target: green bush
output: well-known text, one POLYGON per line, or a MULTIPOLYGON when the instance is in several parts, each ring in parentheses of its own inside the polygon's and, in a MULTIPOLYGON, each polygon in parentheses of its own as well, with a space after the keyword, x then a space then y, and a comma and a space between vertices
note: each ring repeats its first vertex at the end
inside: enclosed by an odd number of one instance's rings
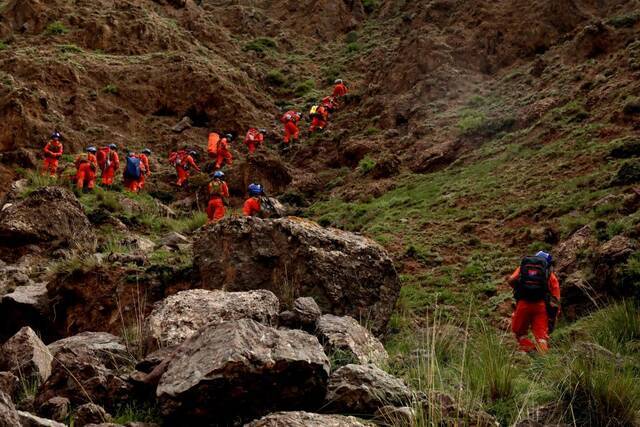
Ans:
POLYGON ((361 48, 360 44, 357 42, 351 42, 353 43, 348 43, 346 47, 347 53, 351 53, 359 51, 361 48))
POLYGON ((80 53, 84 51, 79 47, 73 44, 66 44, 64 45, 58 45, 58 48, 61 52, 66 53, 80 53))
POLYGON ((362 174, 366 174, 370 172, 375 167, 376 163, 376 161, 371 158, 367 156, 366 156, 362 159, 361 159, 358 165, 358 169, 360 170, 362 174))
POLYGON ((261 37, 255 39, 248 43, 244 45, 243 50, 246 51, 254 51, 262 53, 268 50, 275 49, 278 47, 276 41, 271 38, 265 37, 261 37))
POLYGON ((294 94, 299 97, 305 96, 306 95, 310 92, 315 89, 315 81, 311 79, 309 79, 297 84, 294 89, 294 94))
MULTIPOLYGON (((592 315, 590 322, 590 333, 595 341, 600 345, 616 353, 633 352, 633 349, 628 347, 629 344, 637 343, 640 338, 640 313, 638 304, 631 300, 628 300, 606 308, 599 311, 592 315)), ((634 257, 634 263, 639 263, 638 258, 634 257)))
POLYGON ((286 79, 282 72, 279 70, 272 70, 270 71, 269 71, 266 77, 266 81, 269 85, 274 86, 282 86, 286 83, 286 79))
POLYGON ((365 133, 366 135, 371 136, 380 133, 380 129, 376 127, 373 126, 366 128, 365 133))
POLYGON ((59 21, 56 21, 51 23, 46 27, 45 32, 46 35, 60 35, 68 33, 69 31, 63 23, 59 21))
POLYGON ((358 33, 355 31, 351 31, 346 35, 345 40, 348 43, 354 43, 358 41, 358 33))
POLYGON ((630 28, 634 26, 640 19, 640 12, 636 12, 625 15, 616 16, 608 20, 608 24, 616 28, 630 28))
POLYGON ((363 0, 362 2, 364 9, 366 13, 372 13, 378 6, 378 0, 363 0))
POLYGON ((1 41, 0 42, 0 51, 5 50, 9 47, 8 46, 5 42, 1 41))
POLYGON ((117 85, 113 84, 108 84, 103 88, 103 92, 110 94, 117 94, 119 93, 119 89, 117 85))
POLYGON ((466 379, 474 394, 489 402, 494 402, 500 400, 511 399, 514 395, 517 371, 512 362, 512 353, 502 338, 493 331, 485 329, 472 343, 466 364, 466 379))

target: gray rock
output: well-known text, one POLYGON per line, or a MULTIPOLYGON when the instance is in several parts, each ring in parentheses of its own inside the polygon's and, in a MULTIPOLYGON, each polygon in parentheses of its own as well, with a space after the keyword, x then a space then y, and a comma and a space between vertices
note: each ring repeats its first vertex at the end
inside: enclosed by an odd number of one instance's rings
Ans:
POLYGON ((377 409, 373 417, 377 425, 395 427, 412 427, 416 426, 416 415, 415 410, 411 407, 406 406, 398 407, 387 405, 377 409))
POLYGON ((250 423, 244 425, 247 427, 336 427, 362 427, 366 426, 353 417, 334 415, 319 414, 300 411, 293 411, 291 412, 279 412, 270 414, 250 423))
POLYGON ((20 421, 22 427, 66 427, 66 425, 56 421, 39 417, 28 412, 22 411, 17 411, 20 421))
POLYGON ((121 338, 105 332, 84 332, 79 334, 56 341, 48 345, 49 350, 55 358, 61 350, 67 350, 77 353, 86 353, 90 354, 97 359, 108 365, 116 365, 127 362, 131 359, 121 338))
POLYGON ((587 250, 595 248, 596 240, 592 230, 590 226, 584 226, 575 232, 566 240, 560 243, 556 249, 554 255, 556 262, 556 268, 559 273, 563 275, 567 275, 575 271, 578 267, 580 254, 587 250))
POLYGON ((111 421, 111 416, 101 406, 91 403, 87 403, 78 407, 75 412, 74 419, 74 426, 83 427, 89 424, 94 424, 107 423, 111 421))
POLYGON ((349 364, 332 373, 327 389, 327 394, 325 399, 326 405, 332 412, 373 415, 379 408, 389 405, 396 406, 404 406, 410 403, 414 398, 414 394, 408 386, 401 380, 383 371, 374 365, 357 365, 349 364))
POLYGON ((0 297, 0 341, 3 341, 14 335, 22 326, 29 326, 46 338, 48 334, 49 316, 49 300, 47 292, 46 284, 42 283, 32 285, 17 287, 12 293, 0 297))
POLYGON ((11 399, 15 398, 20 386, 19 378, 10 372, 0 372, 0 392, 4 393, 11 399))
POLYGON ((625 261, 638 247, 637 243, 633 240, 622 235, 618 235, 606 242, 598 248, 599 263, 613 264, 625 261))
POLYGON ((175 232, 170 232, 162 237, 158 242, 157 247, 166 246, 172 248, 177 249, 179 245, 186 245, 191 244, 191 240, 179 233, 175 232))
POLYGON ((329 371, 329 361, 316 338, 300 330, 278 330, 248 319, 223 322, 215 327, 205 327, 181 345, 170 361, 160 380, 156 393, 166 422, 194 422, 204 424, 208 421, 223 422, 230 419, 260 416, 278 408, 317 407, 321 404, 329 371))
POLYGON ((187 116, 185 116, 175 125, 171 128, 172 131, 176 133, 181 133, 186 130, 192 127, 193 123, 191 119, 187 116))
POLYGON ((38 409, 38 415, 43 417, 57 421, 64 422, 69 415, 70 405, 70 400, 64 397, 57 396, 50 399, 41 405, 38 409))
POLYGON ((387 362, 389 357, 382 343, 354 319, 348 316, 341 317, 328 314, 322 316, 318 322, 317 327, 316 334, 328 355, 337 351, 348 352, 352 354, 355 360, 362 364, 366 364, 371 363, 379 365, 387 362))
MULTIPOLYGON (((12 246, 17 243, 24 248, 31 244, 45 247, 51 250, 61 248, 69 248, 80 251, 94 253, 96 245, 96 237, 91 224, 87 218, 80 204, 72 192, 61 187, 46 187, 36 190, 24 199, 15 203, 0 213, 0 242, 11 242, 12 246)), ((10 251, 15 252, 15 248, 10 251)))
POLYGON ((147 320, 149 336, 162 347, 178 345, 194 334, 204 326, 211 327, 224 321, 249 318, 270 326, 276 323, 279 307, 279 302, 277 298, 272 292, 264 290, 241 292, 212 291, 200 289, 193 289, 177 293, 156 304, 154 309, 147 320))
POLYGON ((0 356, 0 368, 7 370, 19 377, 28 379, 33 378, 37 378, 40 382, 44 382, 49 376, 51 372, 51 365, 53 357, 45 345, 31 328, 26 326, 2 345, 0 356))
POLYGON ((0 391, 0 427, 21 427, 20 419, 18 414, 12 401, 8 395, 0 391))
POLYGON ((286 218, 271 220, 264 220, 257 218, 228 218, 203 229, 194 243, 194 266, 199 270, 203 288, 228 290, 267 289, 273 291, 284 304, 292 304, 292 295, 312 296, 324 311, 340 315, 347 314, 357 318, 371 318, 372 329, 377 333, 382 333, 394 308, 399 293, 400 285, 396 270, 391 259, 381 246, 367 238, 340 230, 324 228, 313 222, 297 218, 286 218))

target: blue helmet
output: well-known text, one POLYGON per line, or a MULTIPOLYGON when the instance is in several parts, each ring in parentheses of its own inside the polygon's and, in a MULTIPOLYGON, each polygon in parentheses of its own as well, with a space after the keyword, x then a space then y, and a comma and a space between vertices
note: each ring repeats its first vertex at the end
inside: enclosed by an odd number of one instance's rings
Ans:
POLYGON ((263 192, 263 187, 259 184, 251 183, 248 188, 249 195, 254 196, 258 196, 262 194, 263 192))
POLYGON ((96 147, 92 146, 88 146, 86 150, 87 152, 96 153, 97 151, 96 147))
POLYGON ((223 172, 218 170, 219 171, 215 171, 213 177, 214 175, 214 178, 222 179, 225 175, 223 172))
POLYGON ((56 131, 52 134, 51 138, 55 140, 59 140, 61 137, 61 136, 60 132, 56 131))
POLYGON ((108 147, 109 148, 113 150, 117 150, 117 145, 112 143, 113 144, 109 144, 108 147))
POLYGON ((551 264, 553 260, 553 259, 552 255, 546 252, 542 251, 538 251, 535 256, 538 257, 542 258, 546 260, 548 264, 551 264))

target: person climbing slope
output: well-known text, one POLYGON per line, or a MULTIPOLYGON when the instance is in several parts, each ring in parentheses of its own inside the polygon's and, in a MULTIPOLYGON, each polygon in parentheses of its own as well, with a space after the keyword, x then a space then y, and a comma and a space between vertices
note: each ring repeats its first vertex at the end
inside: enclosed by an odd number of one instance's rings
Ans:
POLYGON ((146 180, 151 174, 151 170, 150 168, 148 155, 149 157, 152 153, 149 148, 144 148, 139 155, 141 161, 144 168, 144 172, 141 177, 139 183, 139 188, 142 189, 144 188, 146 180))
POLYGON ((125 161, 126 161, 123 176, 124 186, 130 191, 136 193, 140 191, 141 187, 141 182, 143 181, 146 170, 140 155, 134 152, 128 152, 125 161))
POLYGON ((243 206, 243 212, 244 216, 256 216, 260 215, 261 211, 261 204, 260 197, 263 193, 263 187, 259 184, 251 183, 248 188, 248 192, 250 197, 246 200, 243 206))
POLYGON ((335 99, 331 96, 327 96, 323 98, 321 102, 322 106, 326 109, 329 114, 333 113, 336 108, 335 99))
POLYGON ((302 118, 301 114, 295 111, 291 110, 285 113, 279 120, 284 124, 284 135, 283 140, 285 144, 289 144, 290 140, 298 141, 299 137, 299 132, 298 123, 302 118))
POLYGON ((97 161, 96 157, 97 149, 92 146, 88 146, 85 153, 78 155, 75 161, 76 170, 77 170, 75 178, 76 180, 76 188, 79 190, 94 190, 97 167, 97 161))
POLYGON ((117 151, 117 144, 110 144, 106 147, 100 148, 97 153, 97 162, 101 172, 101 181, 103 186, 110 187, 113 185, 115 174, 119 168, 120 164, 119 157, 117 151))
POLYGON ((233 160, 233 156, 229 150, 229 143, 233 140, 233 136, 231 134, 227 134, 219 140, 216 159, 216 169, 220 168, 224 165, 232 165, 233 160))
POLYGON ((171 153, 169 158, 173 165, 175 166, 178 177, 176 184, 178 187, 182 187, 183 185, 187 183, 190 175, 190 171, 192 168, 198 172, 200 172, 200 169, 195 162, 193 158, 197 158, 197 152, 193 151, 185 152, 187 151, 181 151, 183 152, 171 153))
POLYGON ((309 129, 310 132, 314 132, 316 129, 323 130, 327 124, 328 116, 328 112, 324 106, 320 103, 312 106, 310 112, 310 116, 312 120, 312 123, 309 129))
POLYGON ((348 91, 347 87, 344 83, 342 79, 338 79, 334 82, 335 84, 334 89, 332 94, 333 98, 337 100, 338 99, 343 97, 347 95, 348 91))
POLYGON ((560 302, 560 287, 558 279, 552 270, 552 256, 548 253, 540 251, 534 256, 527 256, 522 259, 521 264, 507 280, 508 284, 513 288, 516 305, 512 318, 512 329, 516 337, 521 351, 528 352, 537 350, 544 353, 549 349, 548 344, 550 325, 554 324, 559 312, 560 302), (536 342, 535 344, 527 337, 531 327, 536 342))
POLYGON ((208 186, 208 190, 210 199, 207 208, 208 223, 219 221, 225 216, 225 199, 229 197, 229 192, 227 184, 224 181, 224 173, 221 171, 215 171, 213 179, 208 186))
POLYGON ((264 134, 266 133, 266 129, 257 129, 252 127, 248 131, 245 137, 244 143, 247 145, 250 154, 255 153, 257 145, 262 145, 264 141, 264 134))
POLYGON ((52 135, 50 140, 45 146, 43 150, 44 152, 44 159, 43 163, 42 174, 45 175, 48 173, 51 177, 56 177, 59 160, 63 154, 63 146, 60 141, 61 135, 57 130, 52 135))

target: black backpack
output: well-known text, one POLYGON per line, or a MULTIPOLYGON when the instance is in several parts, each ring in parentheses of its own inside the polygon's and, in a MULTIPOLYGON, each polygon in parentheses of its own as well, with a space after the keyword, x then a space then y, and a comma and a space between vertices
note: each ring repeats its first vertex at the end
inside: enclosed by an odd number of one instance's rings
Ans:
POLYGON ((543 301, 548 297, 549 292, 549 288, 548 284, 551 272, 551 267, 544 258, 533 256, 527 256, 522 259, 520 269, 520 277, 514 288, 514 296, 516 300, 522 299, 530 302, 543 301))

